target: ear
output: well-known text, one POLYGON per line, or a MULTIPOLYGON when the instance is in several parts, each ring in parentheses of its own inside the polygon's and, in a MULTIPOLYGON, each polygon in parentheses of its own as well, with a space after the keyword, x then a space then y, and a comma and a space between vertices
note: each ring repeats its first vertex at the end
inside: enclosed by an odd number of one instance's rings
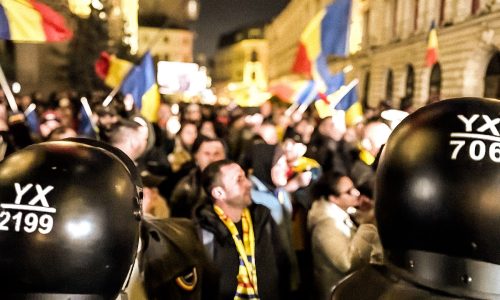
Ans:
POLYGON ((218 200, 223 200, 221 199, 225 198, 225 191, 222 187, 218 186, 217 186, 213 188, 212 187, 211 194, 212 198, 218 200))

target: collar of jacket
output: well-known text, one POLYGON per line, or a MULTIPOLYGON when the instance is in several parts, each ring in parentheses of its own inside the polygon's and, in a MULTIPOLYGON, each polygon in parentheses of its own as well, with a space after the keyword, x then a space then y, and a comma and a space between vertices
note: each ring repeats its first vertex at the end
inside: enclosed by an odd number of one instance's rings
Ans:
POLYGON ((348 213, 342 209, 334 203, 330 202, 325 199, 321 199, 314 202, 311 211, 314 211, 313 216, 314 214, 318 221, 315 223, 318 223, 327 218, 331 219, 335 221, 339 229, 348 235, 350 230, 356 230, 357 227, 351 219, 348 213))
MULTIPOLYGON (((216 214, 211 203, 201 206, 196 212, 196 221, 200 227, 213 233, 218 242, 221 243, 234 242, 229 231, 216 214)), ((270 210, 261 205, 253 203, 249 208, 252 219, 256 241, 260 240, 261 233, 264 228, 266 223, 271 221, 270 218, 270 210)))

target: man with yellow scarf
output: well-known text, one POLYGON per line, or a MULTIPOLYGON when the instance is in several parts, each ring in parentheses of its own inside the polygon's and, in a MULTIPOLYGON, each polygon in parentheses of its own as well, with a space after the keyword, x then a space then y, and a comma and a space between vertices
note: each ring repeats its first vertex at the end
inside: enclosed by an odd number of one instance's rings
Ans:
POLYGON ((218 275, 218 299, 287 299, 289 292, 289 263, 276 224, 273 220, 268 209, 263 206, 252 203, 250 190, 251 184, 241 167, 231 160, 222 160, 209 164, 202 173, 202 185, 207 195, 210 203, 206 203, 196 210, 195 219, 200 230, 200 237, 218 275))

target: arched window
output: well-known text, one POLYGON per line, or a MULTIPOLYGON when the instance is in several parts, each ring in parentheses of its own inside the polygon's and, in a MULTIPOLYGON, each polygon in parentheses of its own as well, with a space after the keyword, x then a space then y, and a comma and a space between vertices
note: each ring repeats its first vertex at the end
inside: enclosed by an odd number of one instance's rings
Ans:
POLYGON ((443 25, 445 20, 445 14, 446 0, 442 0, 440 1, 439 14, 439 25, 443 25))
POLYGON ((401 110, 405 110, 409 108, 413 105, 414 91, 415 74, 414 69, 412 65, 407 65, 407 74, 405 91, 405 95, 402 99, 400 104, 400 108, 401 110))
POLYGON ((250 57, 250 61, 253 62, 257 62, 258 60, 258 53, 254 50, 252 50, 250 57))
POLYGON ((414 27, 414 31, 417 31, 418 27, 419 8, 419 0, 414 0, 414 27))
POLYGON ((363 97, 361 103, 364 110, 366 110, 368 107, 369 109, 368 101, 368 97, 370 85, 370 72, 368 71, 365 76, 365 79, 363 89, 363 97))
POLYGON ((392 104, 393 96, 393 73, 392 69, 389 69, 387 73, 386 89, 385 94, 385 100, 387 104, 392 104))
POLYGON ((484 93, 484 97, 500 99, 500 52, 496 52, 491 59, 486 70, 484 86, 485 86, 484 93))
POLYGON ((480 6, 480 0, 472 0, 471 5, 471 14, 474 15, 478 13, 480 6))
POLYGON ((364 18, 363 29, 363 47, 367 47, 370 43, 370 10, 366 10, 363 14, 364 18))
POLYGON ((431 71, 429 89, 428 99, 427 104, 439 101, 440 100, 441 80, 441 68, 439 63, 435 63, 437 64, 434 64, 431 71))
POLYGON ((397 14, 398 8, 398 1, 393 1, 392 4, 393 13, 392 28, 392 33, 393 37, 396 37, 398 33, 397 31, 398 23, 398 18, 397 14))

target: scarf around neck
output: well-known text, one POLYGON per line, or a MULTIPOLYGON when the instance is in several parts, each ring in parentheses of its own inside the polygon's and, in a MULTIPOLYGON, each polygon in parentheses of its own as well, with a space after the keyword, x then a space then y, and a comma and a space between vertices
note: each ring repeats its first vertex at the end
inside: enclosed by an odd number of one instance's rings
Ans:
POLYGON ((242 238, 240 235, 235 224, 227 216, 219 206, 213 205, 214 210, 220 219, 228 229, 232 236, 239 256, 239 269, 237 277, 237 288, 234 299, 259 299, 257 285, 257 277, 255 259, 255 239, 252 221, 248 207, 243 210, 241 222, 242 224, 242 238))

